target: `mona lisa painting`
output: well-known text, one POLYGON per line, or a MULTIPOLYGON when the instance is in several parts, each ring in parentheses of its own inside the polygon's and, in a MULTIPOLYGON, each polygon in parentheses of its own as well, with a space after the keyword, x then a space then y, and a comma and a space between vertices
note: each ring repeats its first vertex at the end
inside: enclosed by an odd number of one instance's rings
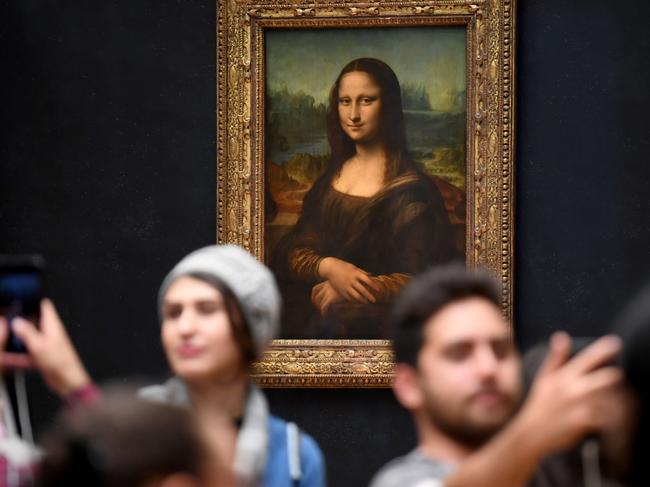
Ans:
POLYGON ((305 31, 273 31, 266 33, 267 126, 266 147, 270 202, 267 206, 266 231, 267 261, 276 274, 285 299, 284 336, 295 338, 386 338, 385 319, 392 300, 415 274, 437 264, 464 257, 466 83, 465 30, 459 27, 435 28, 423 29, 376 29, 305 31), (312 69, 330 82, 329 89, 319 89, 300 62, 309 52, 314 59, 312 69), (345 56, 358 56, 344 63, 345 56))
MULTIPOLYGON (((489 16, 505 12, 505 4, 482 8, 460 2, 436 9, 421 3, 394 8, 383 17, 380 3, 366 10, 343 3, 303 6, 241 9, 239 17, 231 17, 243 2, 226 3, 220 10, 218 145, 218 241, 240 243, 273 269, 284 301, 281 336, 255 370, 259 382, 268 386, 386 386, 390 380, 391 354, 387 321, 392 301, 417 273, 454 260, 510 272, 510 243, 510 205, 503 197, 511 194, 509 146, 499 145, 493 135, 513 130, 499 120, 493 130, 487 120, 508 107, 503 98, 491 96, 490 89, 499 89, 504 71, 497 64, 492 81, 486 44, 490 39, 489 16), (490 160, 502 165, 490 168, 490 160)), ((509 313, 511 281, 504 274, 504 312, 509 313)), ((511 32, 495 25, 496 33, 511 32)))

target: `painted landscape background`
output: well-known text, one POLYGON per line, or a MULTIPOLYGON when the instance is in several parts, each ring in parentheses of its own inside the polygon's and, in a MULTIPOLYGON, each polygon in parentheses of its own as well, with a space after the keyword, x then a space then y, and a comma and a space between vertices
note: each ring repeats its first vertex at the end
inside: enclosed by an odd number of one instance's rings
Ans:
POLYGON ((304 196, 324 169, 329 157, 325 120, 330 89, 343 66, 357 57, 375 57, 387 63, 395 72, 402 88, 402 99, 409 150, 415 160, 436 183, 441 191, 453 226, 459 251, 465 251, 466 109, 466 33, 463 27, 393 28, 306 30, 268 30, 265 35, 266 55, 266 184, 265 246, 267 261, 278 241, 295 223, 300 215, 304 196))

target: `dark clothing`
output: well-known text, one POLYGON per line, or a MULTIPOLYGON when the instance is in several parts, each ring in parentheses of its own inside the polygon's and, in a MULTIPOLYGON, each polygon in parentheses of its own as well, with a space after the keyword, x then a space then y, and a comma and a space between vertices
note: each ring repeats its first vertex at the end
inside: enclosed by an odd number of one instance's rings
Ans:
POLYGON ((616 476, 609 473, 601 459, 585 457, 583 449, 585 445, 583 444, 566 452, 548 456, 542 461, 527 487, 590 487, 594 486, 605 487, 623 487, 629 484, 616 480, 616 476))
POLYGON ((455 257, 452 232, 440 192, 431 179, 419 173, 412 172, 396 178, 388 183, 373 197, 361 197, 344 194, 332 188, 332 178, 326 174, 319 179, 305 197, 302 213, 296 225, 280 242, 275 252, 272 266, 278 278, 286 305, 283 320, 283 334, 288 338, 384 338, 380 323, 394 297, 414 275, 434 265, 446 262, 455 257), (338 303, 323 318, 311 302, 312 287, 322 280, 318 275, 319 262, 326 257, 335 257, 352 264, 368 273, 380 290, 374 292, 378 304, 338 303))

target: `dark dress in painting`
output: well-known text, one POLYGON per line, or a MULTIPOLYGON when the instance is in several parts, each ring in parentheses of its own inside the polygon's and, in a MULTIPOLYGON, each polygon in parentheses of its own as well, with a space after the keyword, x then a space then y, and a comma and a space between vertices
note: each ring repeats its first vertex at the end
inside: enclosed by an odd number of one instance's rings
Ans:
POLYGON ((283 338, 386 338, 385 320, 390 302, 409 280, 411 276, 428 268, 456 257, 448 216, 440 193, 431 179, 421 173, 412 171, 390 181, 373 197, 354 196, 336 191, 332 186, 332 175, 328 172, 319 178, 305 197, 302 214, 294 227, 279 243, 272 262, 285 302, 283 321, 283 338), (348 262, 368 272, 380 291, 375 292, 377 303, 340 302, 330 306, 324 315, 311 303, 312 289, 322 281, 317 272, 320 260, 328 255, 348 262))

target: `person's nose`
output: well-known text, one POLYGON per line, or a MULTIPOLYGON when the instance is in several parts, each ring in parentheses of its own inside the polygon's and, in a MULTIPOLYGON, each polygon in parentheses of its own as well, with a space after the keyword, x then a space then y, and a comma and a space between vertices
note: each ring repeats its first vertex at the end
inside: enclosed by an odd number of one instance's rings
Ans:
POLYGON ((349 117, 352 122, 358 122, 360 119, 360 109, 359 104, 355 101, 356 102, 352 102, 350 106, 349 117))
POLYGON ((485 379, 495 377, 498 367, 499 361, 491 347, 486 345, 478 348, 476 352, 476 363, 478 372, 481 378, 485 379))
POLYGON ((179 334, 184 337, 191 336, 195 332, 196 328, 196 315, 189 310, 183 310, 182 314, 178 317, 177 327, 179 334))

